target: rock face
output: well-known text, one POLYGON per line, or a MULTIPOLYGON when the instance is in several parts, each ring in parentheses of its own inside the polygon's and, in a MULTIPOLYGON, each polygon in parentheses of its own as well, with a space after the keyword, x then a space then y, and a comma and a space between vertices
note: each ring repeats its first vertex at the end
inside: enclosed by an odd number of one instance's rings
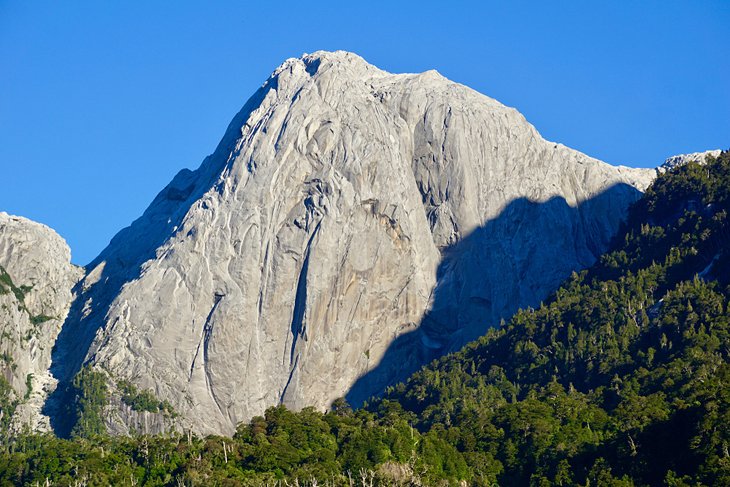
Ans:
MULTIPOLYGON (((203 433, 231 433, 237 424, 275 404, 324 408, 344 394, 356 403, 428 360, 476 337, 521 306, 536 305, 572 271, 590 265, 611 240, 627 207, 652 180, 655 171, 610 166, 559 144, 548 142, 516 111, 434 72, 392 75, 347 52, 317 52, 282 64, 235 117, 217 149, 196 171, 182 170, 135 223, 120 232, 88 269, 72 311, 56 346, 53 372, 67 382, 83 363, 90 363, 115 379, 124 378, 172 403, 186 426, 203 433)), ((115 412, 123 425, 126 412, 115 412)))
POLYGON ((677 155, 667 158, 663 164, 656 169, 660 172, 665 172, 673 169, 676 167, 684 165, 690 162, 695 162, 704 163, 706 156, 718 157, 722 151, 718 149, 719 150, 713 150, 677 155))
POLYGON ((72 287, 83 275, 83 270, 70 264, 70 251, 64 240, 50 228, 23 218, 12 216, 0 211, 0 373, 13 389, 14 399, 20 402, 13 419, 14 427, 28 425, 35 430, 49 430, 48 418, 41 411, 47 392, 55 387, 55 381, 49 372, 52 346, 68 313, 72 299, 72 287))

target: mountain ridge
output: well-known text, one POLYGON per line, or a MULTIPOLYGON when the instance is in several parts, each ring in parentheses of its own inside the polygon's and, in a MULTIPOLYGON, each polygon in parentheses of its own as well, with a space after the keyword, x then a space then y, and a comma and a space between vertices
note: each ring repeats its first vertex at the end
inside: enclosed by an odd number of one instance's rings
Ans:
MULTIPOLYGON (((435 74, 390 75, 350 53, 321 53, 283 62, 233 121, 214 154, 195 172, 181 172, 134 225, 114 239, 87 275, 69 327, 70 337, 85 336, 90 348, 59 354, 57 364, 76 364, 60 379, 67 380, 88 360, 171 401, 197 429, 214 427, 230 432, 237 422, 279 401, 296 408, 313 403, 323 408, 380 360, 393 337, 418 327, 431 298, 440 252, 496 216, 510 200, 522 196, 539 203, 559 194, 573 207, 616 182, 646 186, 654 172, 614 168, 542 139, 517 111, 435 74), (150 295, 170 304, 151 304, 150 295), (232 370, 249 370, 244 379, 232 370), (356 254, 355 239, 363 239, 356 254)), ((609 197, 598 220, 589 213, 564 224, 567 232, 587 235, 569 246, 564 270, 547 272, 551 283, 537 283, 533 301, 559 282, 568 271, 590 264, 618 226, 622 209, 639 194, 622 193, 609 197)), ((518 303, 486 289, 482 302, 496 301, 494 315, 507 315, 518 303)), ((434 330, 465 330, 464 341, 479 334, 487 325, 468 322, 434 326, 434 330)), ((371 387, 378 389, 417 366, 397 364, 371 387)), ((458 346, 444 336, 441 347, 458 346)))
MULTIPOLYGON (((522 306, 538 303, 572 271, 590 265, 607 246, 628 207, 653 178, 656 171, 611 166, 543 138, 517 111, 433 72, 390 75, 353 54, 320 52, 285 61, 234 117, 218 147, 195 171, 181 170, 138 220, 119 233, 91 265, 75 290, 78 296, 56 344, 51 371, 67 388, 84 363, 108 374, 109 382, 129 381, 171 403, 181 414, 180 424, 198 431, 231 433, 237 424, 273 404, 326 407, 379 364, 396 338, 419 329, 402 359, 391 362, 359 395, 364 398, 403 376, 432 356, 458 347, 522 306), (510 239, 510 224, 489 225, 507 210, 512 223, 530 221, 521 227, 526 239, 510 239), (473 234, 471 248, 443 267, 444 253, 473 234), (426 312, 431 319, 427 335, 421 326, 426 312), (530 286, 519 286, 525 275, 532 279, 530 286), (433 297, 453 296, 454 304, 433 297), (485 274, 487 284, 474 285, 485 274), (453 305, 466 311, 454 315, 453 305)), ((110 429, 123 433, 140 418, 123 409, 113 412, 110 429)), ((143 421, 149 431, 158 431, 171 425, 152 416, 143 421)), ((48 403, 58 416, 61 395, 48 403)))

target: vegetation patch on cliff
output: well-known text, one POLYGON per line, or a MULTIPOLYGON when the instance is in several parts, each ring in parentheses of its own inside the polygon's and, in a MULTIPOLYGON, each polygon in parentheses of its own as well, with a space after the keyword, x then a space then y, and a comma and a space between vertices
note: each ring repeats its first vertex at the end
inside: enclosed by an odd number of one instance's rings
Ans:
POLYGON ((121 400, 135 411, 142 412, 159 413, 161 412, 170 417, 175 417, 177 416, 172 405, 166 400, 161 401, 157 399, 151 391, 147 390, 139 391, 135 385, 126 380, 121 380, 117 382, 117 387, 121 394, 121 400))

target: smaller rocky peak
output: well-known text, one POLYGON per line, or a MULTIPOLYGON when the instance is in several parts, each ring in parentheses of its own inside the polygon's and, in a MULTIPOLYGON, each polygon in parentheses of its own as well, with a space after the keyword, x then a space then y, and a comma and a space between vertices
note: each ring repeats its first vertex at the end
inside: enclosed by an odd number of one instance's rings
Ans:
POLYGON ((722 150, 717 149, 715 150, 710 150, 706 151, 675 155, 666 159, 664 163, 656 169, 660 174, 671 170, 677 167, 682 166, 690 162, 704 163, 707 156, 718 157, 722 150))
POLYGON ((453 83, 445 77, 438 71, 435 69, 431 69, 418 74, 421 78, 446 80, 450 83, 453 83))
MULTIPOLYGON (((64 239, 53 230, 47 226, 29 219, 0 212, 0 264, 16 279, 21 280, 24 284, 33 285, 45 283, 61 279, 58 272, 60 267, 66 269, 75 269, 71 263, 71 252, 64 239)), ((72 270, 73 273, 79 274, 81 270, 72 270)))
MULTIPOLYGON (((41 413, 47 392, 55 387, 55 382, 49 372, 51 353, 56 338, 67 315, 73 296, 72 288, 83 275, 83 269, 71 264, 69 247, 61 236, 45 225, 23 218, 0 212, 0 384, 6 382, 11 392, 13 408, 7 412, 12 417, 12 428, 16 430, 28 426, 33 430, 49 430, 48 418, 41 413)), ((0 421, 0 434, 6 434, 3 427, 0 421)))

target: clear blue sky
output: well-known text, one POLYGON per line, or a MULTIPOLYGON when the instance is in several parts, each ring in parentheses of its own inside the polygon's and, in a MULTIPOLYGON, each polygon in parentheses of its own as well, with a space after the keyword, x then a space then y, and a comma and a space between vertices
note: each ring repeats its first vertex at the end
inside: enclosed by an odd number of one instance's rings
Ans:
POLYGON ((548 140, 558 141, 614 164, 653 166, 675 153, 730 147, 730 1, 599 1, 361 2, 355 7, 344 2, 120 1, 50 1, 0 0, 0 210, 38 220, 56 229, 71 245, 74 263, 85 264, 96 256, 116 232, 140 215, 159 190, 183 167, 194 168, 213 150, 230 119, 252 93, 284 59, 321 49, 355 51, 372 63, 392 72, 414 72, 435 68, 443 74, 520 110, 548 140))

